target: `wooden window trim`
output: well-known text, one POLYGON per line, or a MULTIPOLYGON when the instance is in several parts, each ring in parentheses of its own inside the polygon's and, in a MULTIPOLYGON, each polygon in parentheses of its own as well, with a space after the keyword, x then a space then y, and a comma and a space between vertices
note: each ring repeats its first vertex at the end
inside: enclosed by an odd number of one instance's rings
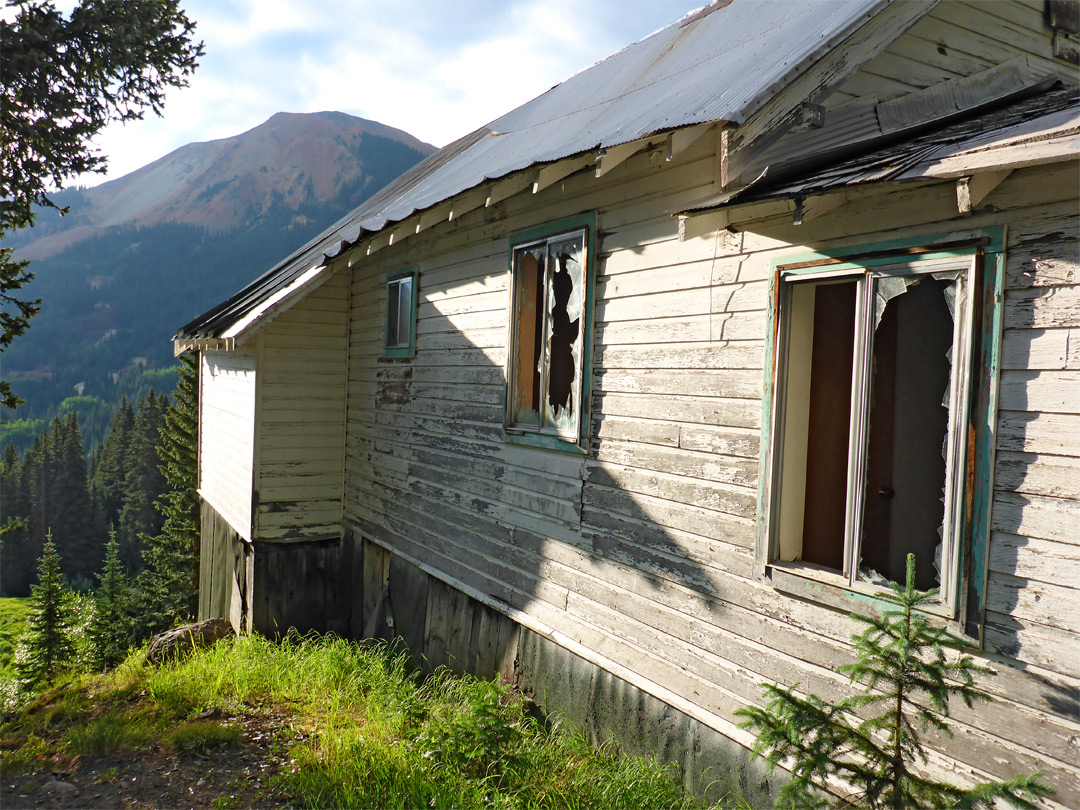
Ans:
POLYGON ((594 298, 596 267, 596 250, 597 216, 595 211, 563 219, 511 234, 509 241, 507 257, 509 300, 507 340, 507 356, 504 379, 504 437, 508 443, 579 454, 587 453, 590 417, 594 298), (512 376, 515 372, 516 325, 515 320, 516 301, 518 292, 514 269, 514 254, 517 249, 530 243, 549 239, 576 231, 585 231, 584 261, 585 297, 582 316, 581 377, 580 407, 577 434, 574 440, 544 432, 523 430, 514 426, 510 412, 513 393, 512 376))
POLYGON ((927 611, 940 617, 975 645, 981 645, 984 619, 989 537, 1004 308, 1005 228, 1001 226, 936 236, 911 238, 772 260, 770 306, 767 316, 766 374, 763 402, 761 472, 759 477, 757 542, 755 552, 755 569, 759 578, 771 582, 778 591, 846 611, 882 605, 873 586, 850 585, 843 576, 799 563, 780 562, 774 558, 773 485, 777 455, 774 443, 774 392, 778 383, 779 308, 783 283, 795 275, 809 274, 821 278, 863 268, 896 264, 906 255, 912 263, 939 259, 973 257, 975 264, 971 293, 976 310, 970 350, 968 422, 974 433, 967 462, 962 531, 956 543, 957 596, 953 608, 942 604, 927 611))

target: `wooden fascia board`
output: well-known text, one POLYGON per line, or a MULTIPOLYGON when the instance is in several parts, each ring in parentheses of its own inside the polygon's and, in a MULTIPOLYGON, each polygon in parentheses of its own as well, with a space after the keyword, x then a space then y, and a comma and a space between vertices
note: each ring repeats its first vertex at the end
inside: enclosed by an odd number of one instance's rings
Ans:
POLYGON ((799 121, 802 104, 808 101, 819 103, 845 80, 882 51, 933 8, 936 3, 898 2, 891 3, 773 96, 768 102, 728 136, 725 150, 723 174, 726 180, 725 188, 735 187, 744 179, 741 175, 752 161, 754 153, 765 148, 799 121))
POLYGON ((222 339, 233 342, 228 350, 244 343, 268 325, 281 314, 289 309, 329 279, 333 272, 331 266, 324 264, 311 268, 290 284, 279 291, 231 327, 222 335, 222 339))
POLYGON ((178 356, 188 350, 203 351, 207 351, 218 350, 225 351, 229 350, 229 341, 218 338, 204 338, 200 339, 173 339, 174 352, 174 356, 178 356))

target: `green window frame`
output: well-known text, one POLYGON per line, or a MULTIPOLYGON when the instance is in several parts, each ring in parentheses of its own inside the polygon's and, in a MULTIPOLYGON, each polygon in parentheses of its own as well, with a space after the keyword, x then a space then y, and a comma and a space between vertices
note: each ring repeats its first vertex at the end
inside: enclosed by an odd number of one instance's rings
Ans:
POLYGON ((1003 309, 1005 228, 991 228, 783 258, 772 262, 763 422, 757 554, 758 573, 782 591, 847 610, 860 609, 880 596, 885 581, 903 577, 897 561, 914 551, 925 578, 931 559, 937 559, 939 603, 928 610, 955 624, 969 637, 981 642, 984 606, 1003 309), (928 506, 930 494, 941 495, 940 525, 928 506), (935 549, 929 530, 939 531, 935 549))
POLYGON ((390 274, 386 284, 386 310, 384 352, 385 358, 414 358, 416 350, 416 317, 418 297, 417 271, 413 268, 390 274))
POLYGON ((508 259, 510 274, 510 315, 508 327, 504 426, 507 442, 583 454, 587 447, 590 396, 596 217, 595 213, 565 219, 511 235, 508 259))

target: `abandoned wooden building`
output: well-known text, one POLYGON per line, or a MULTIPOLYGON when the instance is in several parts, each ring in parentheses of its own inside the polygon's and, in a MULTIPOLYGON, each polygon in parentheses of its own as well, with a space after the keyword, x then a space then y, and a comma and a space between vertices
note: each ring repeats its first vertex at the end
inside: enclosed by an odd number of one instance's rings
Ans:
POLYGON ((937 740, 927 769, 963 781, 1039 770, 1056 791, 1051 804, 1080 807, 1080 168, 1076 4, 1039 0, 908 2, 813 0, 760 7, 750 0, 721 0, 632 45, 428 158, 328 232, 177 333, 176 349, 200 351, 200 492, 204 504, 200 611, 270 635, 289 628, 402 637, 423 663, 513 678, 548 709, 681 765, 692 790, 726 778, 754 798, 772 790, 733 712, 761 699, 760 682, 795 683, 828 699, 844 692, 853 610, 867 610, 914 551, 922 586, 941 588, 936 613, 991 670, 992 704, 956 709, 957 737, 937 740))

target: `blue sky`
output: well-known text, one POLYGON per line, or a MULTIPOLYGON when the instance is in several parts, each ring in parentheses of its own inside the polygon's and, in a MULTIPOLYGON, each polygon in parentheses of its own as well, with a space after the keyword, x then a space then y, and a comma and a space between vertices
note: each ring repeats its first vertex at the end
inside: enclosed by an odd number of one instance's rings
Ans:
POLYGON ((127 173, 187 143, 231 136, 252 128, 279 111, 306 112, 337 110, 397 127, 439 147, 531 99, 580 70, 705 4, 704 0, 240 0, 183 0, 182 5, 198 25, 198 36, 206 42, 206 53, 188 88, 169 93, 163 117, 107 129, 95 143, 109 158, 109 174, 81 177, 79 184, 93 185, 127 173))

